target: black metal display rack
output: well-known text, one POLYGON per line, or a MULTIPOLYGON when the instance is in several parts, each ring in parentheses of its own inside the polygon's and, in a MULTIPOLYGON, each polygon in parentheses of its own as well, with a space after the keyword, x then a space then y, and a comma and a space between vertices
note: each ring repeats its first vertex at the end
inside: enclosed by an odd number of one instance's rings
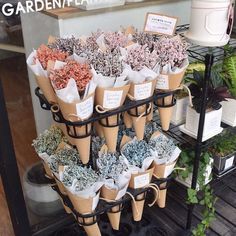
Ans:
MULTIPOLYGON (((8 205, 14 229, 16 235, 24 236, 31 235, 47 235, 57 229, 57 227, 61 227, 70 223, 74 220, 72 215, 63 215, 56 219, 49 221, 45 224, 36 225, 31 228, 29 223, 19 175, 12 140, 3 92, 1 82, 0 83, 0 110, 1 114, 0 119, 0 171, 8 205)), ((216 62, 222 59, 224 55, 224 48, 209 48, 196 46, 192 46, 189 51, 189 56, 192 61, 196 60, 204 62, 206 66, 205 75, 204 86, 197 139, 197 141, 184 134, 179 131, 177 126, 171 125, 170 129, 166 133, 179 143, 186 144, 195 148, 195 155, 193 173, 191 188, 196 189, 199 165, 200 157, 202 150, 210 144, 211 140, 206 142, 202 142, 203 131, 204 125, 208 85, 210 80, 211 68, 214 61, 216 62)), ((148 115, 148 104, 152 102, 158 106, 164 105, 159 102, 158 105, 154 101, 163 101, 165 97, 173 94, 175 92, 161 93, 155 93, 153 97, 137 102, 127 100, 123 106, 116 110, 102 114, 95 113, 90 119, 82 122, 72 122, 65 120, 59 110, 55 106, 51 106, 37 88, 35 93, 39 99, 42 108, 46 110, 53 110, 52 114, 55 121, 66 124, 69 136, 76 138, 80 138, 76 132, 75 126, 87 125, 92 122, 105 120, 112 115, 117 115, 117 125, 120 125, 121 120, 120 117, 123 112, 141 106, 146 105, 146 115, 148 115)), ((79 218, 94 217, 95 222, 99 215, 110 210, 115 205, 122 206, 125 202, 130 201, 130 196, 125 196, 122 200, 112 204, 102 201, 97 210, 94 214, 85 215, 81 215, 73 209, 71 203, 67 197, 62 195, 55 185, 53 189, 60 194, 65 204, 70 207, 75 215, 79 218)), ((194 205, 189 205, 188 215, 186 223, 186 227, 187 233, 191 228, 194 205)), ((169 179, 154 179, 154 181, 159 187, 164 186, 161 184, 166 183, 165 189, 169 183, 169 179)), ((142 193, 151 191, 147 188, 134 192, 130 191, 134 197, 142 193)), ((188 25, 184 25, 177 28, 180 34, 188 29, 188 25)), ((236 48, 236 40, 231 40, 230 45, 236 48)), ((95 168, 95 160, 93 156, 92 164, 95 168)), ((175 105, 175 99, 173 99, 171 106, 175 105)), ((88 128, 86 135, 90 135, 90 131, 88 128)), ((82 219, 79 224, 84 224, 82 219)), ((108 121, 105 125, 109 127, 108 121)))

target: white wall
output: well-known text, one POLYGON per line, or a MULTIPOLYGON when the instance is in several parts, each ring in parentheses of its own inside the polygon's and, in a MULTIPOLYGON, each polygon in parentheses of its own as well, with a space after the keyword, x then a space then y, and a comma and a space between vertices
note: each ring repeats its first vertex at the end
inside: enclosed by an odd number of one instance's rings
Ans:
MULTIPOLYGON (((162 4, 158 4, 154 6, 150 6, 125 10, 87 16, 58 20, 56 19, 41 13, 24 14, 21 16, 26 54, 27 57, 33 48, 37 48, 41 43, 46 43, 49 35, 58 36, 67 36, 72 35, 77 36, 86 35, 93 31, 97 30, 99 28, 105 30, 116 30, 123 26, 132 25, 140 29, 143 29, 145 18, 147 12, 154 12, 179 17, 178 24, 182 24, 189 23, 190 13, 190 0, 183 0, 181 1, 162 4)), ((52 121, 50 112, 42 110, 39 105, 39 101, 34 94, 34 90, 36 86, 35 80, 33 74, 29 71, 29 76, 31 91, 37 131, 39 133, 48 128, 52 121)))

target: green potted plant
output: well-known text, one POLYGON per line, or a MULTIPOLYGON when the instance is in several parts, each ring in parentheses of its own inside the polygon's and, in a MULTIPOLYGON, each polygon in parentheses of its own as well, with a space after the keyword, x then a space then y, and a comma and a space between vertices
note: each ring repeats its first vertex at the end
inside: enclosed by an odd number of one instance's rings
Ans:
POLYGON ((202 217, 201 221, 192 231, 191 235, 196 236, 201 236, 206 235, 205 232, 209 227, 211 222, 215 219, 215 208, 214 206, 217 198, 213 195, 213 191, 209 183, 211 179, 211 175, 212 167, 213 160, 211 154, 207 152, 201 154, 201 156, 198 174, 197 185, 197 189, 191 189, 190 186, 192 178, 193 165, 194 159, 194 150, 184 149, 181 154, 177 164, 179 167, 183 167, 186 169, 181 171, 177 170, 176 173, 176 180, 181 183, 188 187, 187 192, 187 204, 198 204, 202 206, 202 217))
MULTIPOLYGON (((187 187, 191 187, 194 157, 194 151, 185 149, 181 153, 177 163, 177 166, 185 169, 180 171, 176 170, 176 180, 187 187)), ((199 173, 198 175, 199 177, 197 181, 197 189, 199 189, 199 185, 202 180, 201 178, 204 178, 203 184, 205 185, 210 182, 211 178, 213 160, 210 153, 203 153, 200 160, 199 173)))
POLYGON ((175 125, 179 125, 185 123, 186 119, 187 107, 191 104, 190 99, 192 99, 188 96, 191 96, 188 91, 186 87, 187 85, 188 87, 188 78, 193 76, 193 72, 194 70, 201 71, 205 71, 205 64, 201 62, 198 61, 190 63, 186 70, 185 75, 184 81, 185 87, 181 90, 177 91, 175 95, 176 101, 176 103, 174 107, 173 106, 173 111, 171 121, 171 123, 175 125))
POLYGON ((235 159, 236 149, 236 134, 235 134, 231 132, 227 132, 216 138, 216 139, 213 146, 211 147, 210 152, 211 152, 214 159, 214 172, 218 175, 220 175, 234 166, 236 158, 235 159))
POLYGON ((236 55, 233 49, 229 47, 225 47, 225 55, 226 55, 223 61, 223 79, 230 92, 232 96, 232 98, 228 98, 227 101, 224 101, 220 104, 222 104, 223 113, 222 117, 222 121, 227 124, 235 128, 236 124, 236 55))
MULTIPOLYGON (((208 89, 206 105, 206 110, 204 127, 203 134, 203 142, 210 138, 222 132, 223 129, 221 127, 222 107, 220 102, 226 100, 225 98, 231 97, 227 88, 222 86, 216 87, 211 79, 210 87, 209 85, 208 89)), ((186 122, 184 125, 180 126, 180 130, 185 133, 194 138, 197 137, 200 114, 202 104, 202 100, 204 83, 204 76, 203 72, 201 72, 194 70, 193 74, 193 78, 189 80, 191 83, 189 86, 189 88, 193 97, 192 102, 194 107, 187 107, 186 122)))

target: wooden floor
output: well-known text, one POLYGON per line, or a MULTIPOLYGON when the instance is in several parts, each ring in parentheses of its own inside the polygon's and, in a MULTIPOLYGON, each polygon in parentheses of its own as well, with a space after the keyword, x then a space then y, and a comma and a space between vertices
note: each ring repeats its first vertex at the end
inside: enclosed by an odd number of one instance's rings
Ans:
MULTIPOLYGON (((25 56, 16 57, 2 60, 0 62, 0 78, 3 84, 4 93, 6 101, 10 123, 15 151, 17 159, 20 175, 22 179, 22 177, 27 167, 28 167, 34 163, 38 160, 31 145, 32 140, 36 135, 32 106, 25 60, 25 56)), ((13 232, 8 212, 8 210, 2 185, 2 181, 0 184, 0 236, 9 236, 14 235, 13 232)))
MULTIPOLYGON (((0 77, 3 83, 9 117, 15 149, 20 175, 22 177, 27 167, 34 163, 38 160, 31 146, 32 140, 36 135, 31 100, 24 56, 10 59, 7 59, 0 62, 0 77)), ((236 170, 219 181, 216 181, 213 185, 215 193, 218 198, 216 205, 216 219, 212 224, 210 229, 206 234, 210 236, 232 236, 236 235, 236 170)), ((185 188, 178 184, 172 183, 169 188, 167 200, 167 206, 164 210, 157 207, 145 208, 144 214, 146 221, 151 218, 154 223, 165 231, 167 236, 183 235, 182 232, 186 223, 187 207, 185 203, 186 192, 185 188)), ((1 181, 0 183, 0 236, 12 236, 13 233, 1 181)), ((200 219, 200 208, 196 207, 194 214, 193 223, 198 223, 200 219)), ((134 235, 140 235, 138 230, 134 235)), ((156 236, 163 235, 158 233, 157 232, 156 236)), ((114 235, 112 232, 110 236, 114 235)), ((150 233, 149 235, 155 235, 150 233)), ((127 236, 125 233, 123 236, 127 236)))

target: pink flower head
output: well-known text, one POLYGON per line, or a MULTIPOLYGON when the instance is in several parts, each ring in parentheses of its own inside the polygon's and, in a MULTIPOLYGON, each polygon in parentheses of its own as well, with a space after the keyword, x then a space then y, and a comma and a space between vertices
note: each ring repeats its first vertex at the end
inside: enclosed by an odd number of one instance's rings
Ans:
POLYGON ((50 48, 45 45, 41 45, 37 50, 37 54, 35 59, 38 59, 42 66, 45 71, 47 69, 48 61, 52 60, 53 61, 59 60, 60 61, 65 61, 68 56, 68 54, 67 52, 63 52, 59 50, 50 48))
POLYGON ((157 63, 159 59, 159 58, 156 52, 155 51, 151 52, 150 51, 147 45, 142 45, 144 46, 138 45, 137 46, 129 50, 128 55, 125 61, 128 65, 130 65, 133 70, 138 71, 142 70, 145 65, 147 67, 152 70, 157 63))
POLYGON ((168 64, 170 64, 172 68, 175 67, 179 67, 188 56, 187 51, 189 44, 183 41, 180 37, 180 36, 169 37, 167 36, 163 36, 155 43, 154 48, 160 58, 161 64, 162 67, 168 64))
POLYGON ((67 60, 66 65, 59 69, 53 70, 50 73, 49 77, 55 89, 62 89, 66 87, 70 78, 74 79, 76 81, 77 87, 79 92, 83 92, 85 90, 86 86, 92 78, 92 75, 89 69, 89 65, 87 64, 81 64, 76 61, 72 60, 67 60))

